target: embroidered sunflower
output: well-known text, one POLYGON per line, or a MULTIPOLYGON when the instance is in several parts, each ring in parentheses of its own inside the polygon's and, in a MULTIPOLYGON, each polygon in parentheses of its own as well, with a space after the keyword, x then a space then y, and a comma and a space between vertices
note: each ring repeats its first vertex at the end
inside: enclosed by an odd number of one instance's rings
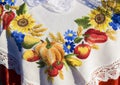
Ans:
POLYGON ((90 15, 89 13, 90 20, 90 24, 96 28, 97 29, 101 31, 105 31, 109 25, 109 22, 111 22, 111 20, 108 16, 104 16, 106 15, 104 14, 99 11, 95 9, 96 10, 92 10, 91 13, 90 15))
POLYGON ((15 30, 19 32, 26 33, 31 29, 34 27, 35 23, 34 19, 30 16, 32 15, 27 14, 23 14, 19 16, 18 16, 11 22, 10 26, 12 30, 15 30))

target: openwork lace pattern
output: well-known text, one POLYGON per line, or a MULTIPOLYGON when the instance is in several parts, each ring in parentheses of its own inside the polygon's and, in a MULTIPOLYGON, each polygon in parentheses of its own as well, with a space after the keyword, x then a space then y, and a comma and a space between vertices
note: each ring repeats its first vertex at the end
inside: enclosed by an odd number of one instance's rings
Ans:
POLYGON ((108 81, 110 79, 118 79, 118 78, 120 75, 120 59, 116 61, 110 65, 107 66, 103 66, 95 70, 92 74, 91 81, 86 85, 98 85, 99 81, 108 81))
POLYGON ((0 49, 0 64, 4 65, 6 68, 15 70, 19 75, 20 73, 20 69, 19 62, 14 56, 9 53, 5 52, 4 50, 0 49))

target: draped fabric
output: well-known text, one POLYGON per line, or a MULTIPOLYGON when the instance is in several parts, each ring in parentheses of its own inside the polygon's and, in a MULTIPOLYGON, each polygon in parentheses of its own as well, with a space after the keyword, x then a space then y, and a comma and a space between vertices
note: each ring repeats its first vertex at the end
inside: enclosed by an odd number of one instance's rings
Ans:
MULTIPOLYGON (((37 0, 33 1, 35 0, 24 0, 30 7, 39 6, 37 5, 42 5, 42 6, 50 11, 61 13, 63 13, 71 10, 74 4, 75 0, 37 0)), ((94 8, 100 6, 101 4, 99 0, 76 0, 77 1, 91 8, 94 8)))
MULTIPOLYGON (((21 76, 17 74, 14 70, 11 69, 7 69, 4 65, 0 65, 0 85, 21 85, 21 76)), ((99 81, 99 85, 120 85, 120 77, 117 79, 110 79, 106 82, 102 81, 99 81)), ((28 83, 28 85, 29 85, 29 84, 28 83)))
POLYGON ((0 85, 21 85, 21 76, 17 74, 15 70, 11 69, 7 69, 4 65, 0 65, 0 85))
POLYGON ((1 16, 0 23, 0 85, 120 85, 120 34, 120 4, 119 0, 111 0, 116 3, 107 2, 108 0, 4 0, 0 0, 0 18, 1 16), (102 7, 103 3, 101 1, 105 2, 106 9, 102 7), (51 72, 51 68, 53 70, 54 67, 54 72, 51 72), (97 9, 97 7, 101 7, 101 8, 102 9, 97 9), (3 11, 2 5, 5 9, 3 11), (59 65, 61 61, 61 67, 59 65), (54 66, 54 62, 57 66, 54 66))

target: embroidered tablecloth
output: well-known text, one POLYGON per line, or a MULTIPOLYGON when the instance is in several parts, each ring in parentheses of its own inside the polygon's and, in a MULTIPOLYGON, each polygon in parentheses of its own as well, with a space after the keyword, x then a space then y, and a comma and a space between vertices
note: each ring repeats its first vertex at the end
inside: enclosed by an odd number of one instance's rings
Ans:
MULTIPOLYGON (((120 25, 120 4, 119 0, 113 1, 115 0, 55 0, 0 0, 0 14, 1 18, 0 33, 0 85, 60 85, 105 85, 99 82, 106 82, 111 79, 115 80, 119 78, 120 74, 120 35, 119 37, 120 29, 119 31, 120 25)), ((114 85, 112 83, 109 85, 114 85)), ((119 83, 115 85, 119 85, 119 83)))

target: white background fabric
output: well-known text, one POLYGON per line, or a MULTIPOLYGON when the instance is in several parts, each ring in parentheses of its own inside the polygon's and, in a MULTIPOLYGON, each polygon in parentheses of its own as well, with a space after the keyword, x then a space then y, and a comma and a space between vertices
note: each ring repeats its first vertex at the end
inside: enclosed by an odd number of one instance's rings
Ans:
MULTIPOLYGON (((103 67, 111 64, 120 58, 120 35, 120 31, 118 30, 116 35, 117 39, 118 40, 114 41, 109 40, 105 43, 101 44, 99 44, 100 48, 99 50, 92 50, 89 57, 87 59, 83 60, 82 59, 83 65, 77 68, 77 70, 73 69, 71 72, 70 68, 67 72, 64 67, 63 71, 65 76, 65 80, 60 80, 59 76, 55 78, 55 83, 54 81, 53 85, 75 85, 74 80, 74 76, 78 79, 76 84, 79 85, 84 85, 90 81, 92 76, 91 74, 98 68, 102 66, 104 66, 103 67), (73 70, 74 75, 73 77, 72 72, 73 70)), ((73 7, 72 5, 71 11, 62 13, 61 14, 52 12, 47 10, 40 5, 34 6, 36 7, 29 8, 29 12, 35 19, 38 24, 41 23, 45 25, 43 26, 48 28, 48 30, 43 38, 44 40, 44 37, 48 36, 48 33, 51 32, 55 33, 59 32, 63 33, 68 29, 77 30, 77 26, 74 21, 77 17, 78 18, 86 15, 91 12, 89 11, 92 10, 88 7, 82 4, 75 1, 73 7)), ((22 66, 21 68, 23 71, 23 79, 22 84, 25 85, 29 85, 29 83, 35 85, 52 85, 46 81, 46 75, 44 75, 43 69, 39 70, 39 68, 37 68, 37 65, 34 61, 33 63, 22 60, 22 62, 20 62, 22 66), (42 82, 40 81, 40 75, 42 79, 42 82)), ((17 49, 13 40, 13 39, 10 38, 10 43, 7 43, 5 31, 4 33, 3 31, 0 37, 0 48, 8 49, 8 44, 12 43, 11 49, 10 53, 16 57, 20 57, 17 59, 21 59, 21 53, 19 53, 17 49)), ((19 5, 23 3, 23 1, 21 0, 17 0, 17 5, 19 5)), ((120 68, 119 71, 120 73, 120 68)))

